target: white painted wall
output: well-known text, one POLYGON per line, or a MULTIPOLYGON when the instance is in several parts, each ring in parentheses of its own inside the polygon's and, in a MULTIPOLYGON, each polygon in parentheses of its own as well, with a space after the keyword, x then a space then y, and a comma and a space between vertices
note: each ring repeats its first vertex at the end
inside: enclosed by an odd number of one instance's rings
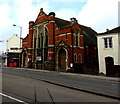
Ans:
POLYGON ((118 38, 119 42, 118 49, 118 63, 120 66, 120 33, 118 33, 118 38))
POLYGON ((10 38, 7 40, 7 49, 8 51, 6 52, 21 52, 20 48, 19 50, 20 46, 20 39, 16 34, 14 35, 10 38), (11 50, 11 48, 18 48, 18 50, 11 50))
POLYGON ((118 54, 120 51, 120 46, 117 44, 119 43, 118 40, 118 34, 116 33, 117 34, 113 33, 115 34, 111 34, 107 35, 109 34, 101 35, 97 36, 97 38, 98 42, 97 40, 98 46, 98 51, 99 65, 99 73, 101 73, 101 72, 105 74, 106 74, 106 70, 105 57, 113 57, 114 59, 114 65, 119 65, 120 63, 119 62, 120 60, 118 60, 118 57, 120 57, 120 53, 118 56, 118 54), (114 48, 105 48, 104 45, 104 38, 108 38, 106 37, 112 37, 113 47, 114 48))

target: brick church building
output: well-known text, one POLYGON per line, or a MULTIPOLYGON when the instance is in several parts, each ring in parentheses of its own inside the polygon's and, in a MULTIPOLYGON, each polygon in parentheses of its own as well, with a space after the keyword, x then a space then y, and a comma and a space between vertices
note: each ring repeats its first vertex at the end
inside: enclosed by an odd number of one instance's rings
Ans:
POLYGON ((70 21, 69 21, 55 17, 55 13, 53 12, 51 12, 47 15, 43 10, 43 8, 41 8, 39 13, 35 21, 30 21, 29 24, 29 32, 25 38, 23 39, 22 46, 22 66, 24 67, 37 68, 41 69, 58 70, 62 70, 67 71, 73 68, 80 70, 81 70, 82 67, 81 66, 90 64, 93 65, 96 63, 97 63, 98 58, 97 57, 97 40, 96 36, 97 34, 94 30, 89 27, 88 27, 78 24, 76 18, 71 18, 70 21))

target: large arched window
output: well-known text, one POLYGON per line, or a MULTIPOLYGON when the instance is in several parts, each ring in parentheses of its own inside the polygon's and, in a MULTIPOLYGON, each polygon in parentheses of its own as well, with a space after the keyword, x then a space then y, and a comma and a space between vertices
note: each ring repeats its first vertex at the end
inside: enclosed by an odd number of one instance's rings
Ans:
POLYGON ((36 53, 37 43, 36 45, 37 41, 37 31, 35 29, 34 33, 33 44, 34 51, 33 49, 33 54, 32 58, 33 56, 32 61, 34 61, 36 60, 36 53))
POLYGON ((37 31, 35 31, 34 34, 34 41, 33 39, 34 43, 34 45, 33 43, 34 48, 36 48, 36 44, 37 40, 36 42, 37 38, 36 40, 37 36, 37 31))
POLYGON ((43 25, 38 25, 40 26, 36 27, 36 31, 34 33, 34 40, 33 38, 34 43, 33 48, 34 46, 34 61, 37 56, 42 56, 42 61, 46 61, 48 56, 48 42, 49 44, 48 40, 49 41, 48 37, 49 39, 48 29, 43 25))
POLYGON ((38 48, 40 48, 40 35, 38 35, 38 48))
POLYGON ((48 53, 48 39, 49 41, 48 36, 48 32, 47 28, 45 28, 45 32, 44 41, 44 61, 47 61, 48 53))
POLYGON ((46 27, 45 30, 45 47, 48 47, 48 31, 46 27))
POLYGON ((77 30, 75 30, 75 42, 77 48, 79 45, 79 31, 77 30))

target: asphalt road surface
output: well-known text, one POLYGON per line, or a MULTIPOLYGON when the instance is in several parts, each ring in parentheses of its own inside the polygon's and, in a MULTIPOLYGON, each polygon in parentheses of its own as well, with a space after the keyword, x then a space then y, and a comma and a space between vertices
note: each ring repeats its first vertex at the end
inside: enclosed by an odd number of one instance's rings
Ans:
POLYGON ((9 68, 10 69, 3 69, 2 72, 9 73, 17 75, 25 76, 37 79, 40 79, 50 81, 57 83, 59 83, 65 85, 71 86, 76 88, 83 89, 91 91, 105 94, 117 97, 119 97, 119 92, 118 94, 120 82, 117 82, 105 80, 94 79, 88 78, 80 77, 76 75, 77 76, 69 76, 58 73, 54 72, 56 73, 52 72, 48 73, 40 72, 29 71, 13 69, 9 68))
MULTIPOLYGON (((17 72, 14 70, 11 71, 14 73, 14 74, 10 74, 10 72, 4 73, 4 71, 3 70, 2 79, 3 77, 2 82, 3 80, 2 87, 3 85, 2 94, 4 94, 8 96, 3 96, 2 101, 3 102, 17 102, 21 101, 25 104, 32 102, 66 102, 113 102, 110 104, 118 104, 118 100, 113 99, 96 95, 88 93, 83 92, 76 90, 63 87, 48 83, 42 81, 34 78, 35 79, 31 78, 28 77, 15 75, 15 73, 13 72, 17 72), (11 99, 12 98, 14 99, 11 99)), ((17 71, 18 72, 24 75, 25 72, 27 76, 29 75, 29 71, 17 71)), ((45 73, 41 73, 39 76, 44 76, 45 73)), ((32 74, 35 76, 35 74, 36 74, 38 78, 38 73, 37 75, 36 73, 32 74)), ((55 78, 56 75, 53 74, 54 78, 55 78)))
POLYGON ((3 89, 2 94, 3 92, 6 96, 7 94, 6 98, 5 95, 2 100, 2 102, 9 102, 11 100, 14 102, 16 102, 16 100, 14 101, 13 99, 7 99, 7 95, 8 96, 10 96, 14 98, 27 103, 32 102, 36 102, 34 101, 41 102, 118 102, 118 100, 108 98, 99 96, 92 94, 87 93, 78 91, 77 90, 73 90, 68 88, 62 87, 55 85, 49 83, 43 82, 39 80, 34 79, 20 76, 8 74, 3 73, 3 89))

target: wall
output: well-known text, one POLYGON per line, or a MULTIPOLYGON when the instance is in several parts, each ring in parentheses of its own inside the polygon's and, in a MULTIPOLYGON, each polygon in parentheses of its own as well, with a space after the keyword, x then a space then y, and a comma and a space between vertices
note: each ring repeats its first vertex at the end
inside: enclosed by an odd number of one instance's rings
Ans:
POLYGON ((118 33, 118 39, 119 43, 118 48, 118 65, 120 65, 120 33, 118 33))
POLYGON ((106 74, 106 68, 105 61, 105 57, 113 57, 114 59, 114 65, 118 65, 118 46, 117 48, 118 44, 118 39, 117 34, 111 34, 107 35, 101 35, 97 37, 98 42, 97 40, 98 46, 98 50, 99 64, 99 70, 100 74, 101 72, 105 74, 106 74), (104 47, 104 38, 107 37, 112 37, 113 47, 114 48, 107 48, 109 49, 105 48, 104 47))
POLYGON ((7 41, 7 48, 8 52, 20 52, 19 47, 20 49, 20 39, 16 34, 14 35, 9 39, 7 41), (9 48, 18 48, 18 50, 12 50, 9 48))

